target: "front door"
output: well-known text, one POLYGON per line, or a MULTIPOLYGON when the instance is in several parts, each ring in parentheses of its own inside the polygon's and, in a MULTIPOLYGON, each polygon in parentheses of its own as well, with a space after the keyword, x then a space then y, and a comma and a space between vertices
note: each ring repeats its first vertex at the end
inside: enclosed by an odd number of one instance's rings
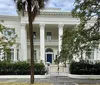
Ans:
POLYGON ((48 62, 52 63, 52 54, 47 54, 47 62, 48 62))

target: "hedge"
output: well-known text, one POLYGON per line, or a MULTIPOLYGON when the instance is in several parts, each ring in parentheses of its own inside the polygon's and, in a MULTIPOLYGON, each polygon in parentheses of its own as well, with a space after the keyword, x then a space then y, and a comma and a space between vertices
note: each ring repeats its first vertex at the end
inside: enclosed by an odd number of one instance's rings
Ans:
POLYGON ((100 62, 96 62, 92 61, 91 62, 87 60, 82 60, 78 62, 73 61, 72 63, 71 61, 70 68, 70 73, 73 74, 86 75, 100 75, 100 62))
MULTIPOLYGON (((30 64, 27 62, 10 62, 0 61, 0 75, 30 75, 30 64)), ((43 63, 35 63, 34 66, 34 74, 37 75, 43 75, 47 72, 46 71, 45 67, 43 63)))

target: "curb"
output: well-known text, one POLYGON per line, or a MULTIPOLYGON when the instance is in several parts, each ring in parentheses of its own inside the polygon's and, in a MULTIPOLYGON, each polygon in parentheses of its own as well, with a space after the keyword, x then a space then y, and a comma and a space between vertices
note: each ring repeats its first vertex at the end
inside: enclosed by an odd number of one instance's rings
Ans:
POLYGON ((100 79, 100 75, 80 75, 68 74, 68 77, 72 78, 81 79, 100 79))
MULTIPOLYGON (((3 79, 12 78, 21 78, 25 79, 26 78, 30 78, 30 75, 0 75, 0 79, 5 78, 3 79)), ((48 78, 50 76, 48 75, 34 75, 34 78, 48 78)))

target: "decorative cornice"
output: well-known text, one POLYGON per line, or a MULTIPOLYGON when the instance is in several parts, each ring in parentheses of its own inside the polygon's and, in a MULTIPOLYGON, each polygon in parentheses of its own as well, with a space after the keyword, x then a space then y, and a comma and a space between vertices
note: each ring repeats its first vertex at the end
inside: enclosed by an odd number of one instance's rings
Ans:
POLYGON ((40 15, 63 15, 72 16, 71 13, 72 12, 40 12, 40 15))
POLYGON ((0 19, 5 20, 12 20, 17 21, 15 20, 20 20, 19 16, 15 16, 5 15, 0 15, 0 19))
MULTIPOLYGON (((59 15, 68 16, 72 16, 71 12, 67 12, 57 11, 40 11, 40 15, 57 15, 61 16, 59 15)), ((27 14, 27 12, 24 13, 27 14)), ((20 14, 20 13, 19 12, 19 14, 20 14)))

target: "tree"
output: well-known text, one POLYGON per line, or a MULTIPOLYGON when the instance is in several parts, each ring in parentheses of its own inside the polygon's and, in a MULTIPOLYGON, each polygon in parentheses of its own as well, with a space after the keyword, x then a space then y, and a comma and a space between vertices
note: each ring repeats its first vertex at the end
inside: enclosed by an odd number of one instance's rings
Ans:
MULTIPOLYGON (((79 51, 80 47, 79 49, 80 45, 80 39, 83 39, 80 37, 83 37, 79 35, 78 30, 74 29, 76 28, 70 27, 66 29, 63 34, 62 39, 62 48, 60 54, 60 61, 64 63, 65 65, 67 60, 69 62, 74 58, 72 57, 76 54, 79 54, 80 49, 79 51)), ((81 43, 82 43, 82 42, 81 41, 81 43)))
MULTIPOLYGON (((6 27, 1 24, 0 25, 0 45, 1 49, 0 50, 4 51, 3 52, 3 56, 5 53, 9 53, 8 48, 9 50, 11 46, 15 44, 17 35, 15 32, 15 29, 14 28, 10 28, 6 27)), ((9 60, 10 61, 9 57, 11 56, 9 55, 6 56, 5 57, 4 55, 3 60, 6 60, 7 58, 7 62, 9 60)))
POLYGON ((78 27, 78 29, 82 31, 85 30, 85 32, 80 32, 82 33, 86 33, 84 34, 88 33, 89 34, 84 36, 86 37, 90 40, 88 41, 99 41, 100 39, 100 31, 99 33, 100 27, 100 0, 75 0, 75 7, 72 11, 73 18, 74 17, 78 17, 80 19, 80 23, 78 27), (86 26, 89 22, 90 21, 93 20, 95 21, 94 24, 89 26, 87 30, 86 27, 86 26))
POLYGON ((68 29, 70 28, 66 29, 67 30, 63 33, 62 40, 62 47, 60 55, 61 57, 61 62, 66 62, 67 60, 71 60, 72 59, 72 55, 71 57, 72 53, 72 48, 70 48, 74 46, 72 46, 73 42, 73 39, 75 35, 76 34, 72 32, 74 32, 74 29, 68 29))
POLYGON ((33 26, 32 22, 33 22, 37 14, 38 15, 40 13, 40 9, 42 9, 43 8, 45 4, 44 5, 44 1, 48 1, 46 0, 13 0, 15 1, 18 12, 21 12, 24 17, 24 13, 27 12, 28 14, 29 28, 30 43, 30 47, 32 47, 30 49, 31 53, 30 51, 31 57, 31 84, 35 83, 34 82, 34 57, 33 53, 34 49, 33 38, 33 26))
MULTIPOLYGON (((76 30, 72 31, 74 30, 69 31, 65 32, 65 34, 62 39, 63 39, 62 44, 62 48, 61 55, 64 56, 65 61, 67 57, 67 60, 69 60, 73 59, 73 55, 80 54, 82 57, 82 55, 85 50, 86 54, 88 51, 92 51, 94 49, 98 49, 100 40, 100 0, 75 0, 75 7, 72 11, 73 18, 74 17, 76 17, 80 19, 80 24, 78 26, 77 25, 75 29, 78 29, 76 30), (89 24, 90 21, 94 21, 94 24, 90 25, 89 24), (69 32, 68 33, 67 35, 67 32, 69 32), (74 31, 74 35, 73 33, 74 31)), ((88 53, 89 56, 92 53, 88 53)))
POLYGON ((90 48, 91 50, 93 48, 94 49, 98 47, 99 46, 100 38, 100 0, 75 0, 75 7, 72 11, 72 15, 75 17, 78 17, 80 19, 80 23, 78 27, 78 31, 79 30, 81 35, 86 39, 88 40, 84 42, 87 42, 86 47, 90 48), (95 21, 93 25, 89 25, 87 28, 86 26, 90 23, 88 22, 92 20, 94 20, 95 21))
POLYGON ((62 47, 60 55, 61 57, 60 58, 61 62, 66 63, 67 60, 69 62, 75 58, 75 56, 80 59, 83 59, 83 53, 85 52, 87 55, 89 59, 89 57, 90 55, 93 50, 94 49, 98 47, 99 43, 96 41, 91 41, 91 37, 90 36, 87 32, 87 29, 81 30, 80 29, 75 27, 73 28, 74 27, 70 27, 65 30, 67 31, 64 31, 64 33, 62 37, 62 47))

